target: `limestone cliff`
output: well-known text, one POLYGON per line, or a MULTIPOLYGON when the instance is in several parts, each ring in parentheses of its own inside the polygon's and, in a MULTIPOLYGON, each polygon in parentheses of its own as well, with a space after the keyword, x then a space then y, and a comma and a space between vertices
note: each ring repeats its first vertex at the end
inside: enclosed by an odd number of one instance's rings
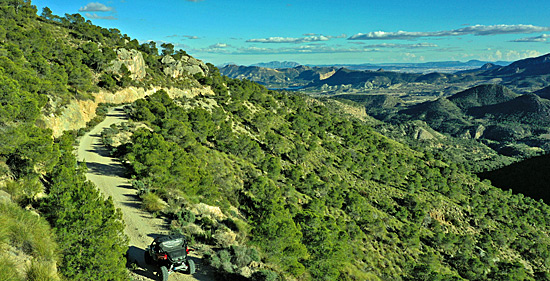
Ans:
POLYGON ((184 76, 193 75, 199 73, 205 76, 208 74, 209 67, 205 63, 190 56, 184 55, 178 61, 171 56, 164 56, 161 61, 163 65, 163 72, 168 76, 174 78, 178 78, 184 76))
POLYGON ((129 103, 152 94, 163 88, 172 98, 181 97, 193 97, 199 95, 215 95, 209 87, 201 88, 182 89, 174 88, 166 88, 154 87, 150 89, 138 88, 134 87, 130 87, 114 93, 106 91, 102 91, 92 94, 96 100, 74 100, 64 107, 61 114, 57 115, 52 114, 43 117, 46 127, 52 129, 54 137, 58 137, 66 130, 74 130, 85 127, 87 122, 93 119, 96 115, 96 109, 100 103, 105 103, 118 104, 129 103))
POLYGON ((105 70, 114 72, 120 74, 120 69, 122 65, 125 65, 130 72, 131 73, 130 77, 135 80, 143 79, 146 75, 146 65, 141 52, 133 49, 128 50, 123 48, 116 49, 117 59, 113 60, 110 66, 105 70))

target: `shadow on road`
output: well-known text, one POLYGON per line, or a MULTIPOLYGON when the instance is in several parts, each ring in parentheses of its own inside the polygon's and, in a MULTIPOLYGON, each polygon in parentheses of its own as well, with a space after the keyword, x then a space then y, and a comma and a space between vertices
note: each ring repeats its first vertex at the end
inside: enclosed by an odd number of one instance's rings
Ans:
MULTIPOLYGON (((103 157, 112 157, 110 152, 108 148, 104 145, 101 143, 97 144, 95 144, 91 147, 93 148, 87 151, 95 153, 103 157)), ((92 135, 99 138, 101 138, 101 135, 99 134, 95 135, 92 135)))
POLYGON ((158 267, 152 265, 146 264, 144 258, 145 250, 131 245, 127 252, 127 266, 130 270, 139 275, 155 280, 159 280, 157 276, 158 271, 158 267))
POLYGON ((138 195, 134 194, 126 193, 127 194, 123 194, 128 198, 126 202, 122 202, 122 204, 133 208, 140 209, 142 208, 142 201, 138 195))
POLYGON ((122 184, 117 186, 118 188, 131 189, 133 190, 135 188, 130 184, 122 184))
POLYGON ((103 164, 95 162, 89 162, 85 164, 88 168, 90 173, 100 175, 113 176, 117 176, 124 175, 126 171, 126 168, 121 164, 116 163, 114 164, 103 164))
POLYGON ((111 112, 110 112, 105 116, 113 117, 117 117, 126 118, 127 116, 127 114, 125 113, 123 108, 116 108, 111 112))

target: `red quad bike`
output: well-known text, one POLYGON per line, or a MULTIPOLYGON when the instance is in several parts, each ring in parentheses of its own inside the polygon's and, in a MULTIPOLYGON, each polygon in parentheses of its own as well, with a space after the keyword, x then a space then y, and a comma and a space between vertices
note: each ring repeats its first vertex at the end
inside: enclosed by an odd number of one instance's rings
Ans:
POLYGON ((194 261, 188 258, 188 253, 192 250, 187 247, 187 241, 183 235, 169 235, 155 238, 151 245, 146 250, 144 254, 144 259, 147 264, 155 264, 161 269, 158 271, 158 275, 162 281, 168 280, 168 275, 176 271, 190 274, 194 274, 196 270, 194 261))

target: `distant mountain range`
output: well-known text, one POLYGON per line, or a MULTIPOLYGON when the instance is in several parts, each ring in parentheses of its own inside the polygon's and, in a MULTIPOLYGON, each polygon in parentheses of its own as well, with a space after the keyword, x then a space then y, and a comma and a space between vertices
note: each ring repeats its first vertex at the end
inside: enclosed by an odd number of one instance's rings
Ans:
POLYGON ((376 118, 398 125, 404 122, 419 120, 437 131, 459 139, 475 139, 487 145, 502 155, 516 157, 526 157, 550 151, 550 81, 550 53, 539 57, 522 60, 503 66, 487 63, 475 69, 453 73, 411 73, 379 70, 375 71, 362 71, 332 67, 328 73, 323 67, 312 68, 301 66, 297 68, 272 70, 281 75, 290 71, 297 71, 295 77, 301 77, 300 83, 304 83, 309 79, 313 80, 302 88, 313 94, 323 94, 340 99, 346 99, 364 105, 367 113, 376 118), (317 74, 308 76, 299 76, 300 69, 317 74), (324 74, 323 79, 319 73, 322 69, 324 74))
MULTIPOLYGON (((377 70, 382 69, 386 71, 413 72, 418 73, 439 72, 452 73, 461 70, 463 70, 479 68, 488 63, 501 66, 509 65, 512 62, 502 61, 491 62, 475 60, 471 60, 466 62, 454 61, 427 62, 423 63, 387 63, 373 64, 369 63, 361 64, 345 64, 331 65, 329 66, 344 67, 353 70, 377 70)), ((327 66, 329 65, 317 65, 320 66, 327 66)))
POLYGON ((242 79, 246 79, 263 84, 269 87, 276 88, 303 87, 313 82, 311 81, 319 81, 327 78, 334 74, 338 68, 334 67, 316 67, 302 66, 302 65, 291 68, 281 68, 277 69, 255 66, 246 66, 228 65, 220 69, 221 74, 225 75, 232 78, 242 79))
MULTIPOLYGON (((420 120, 439 132, 458 138, 479 140, 504 156, 523 157, 535 155, 545 151, 550 152, 549 130, 550 122, 550 54, 526 59, 503 65, 479 61, 459 62, 443 62, 416 64, 402 64, 401 67, 439 67, 476 66, 477 68, 458 71, 451 73, 432 72, 428 73, 413 73, 404 71, 372 70, 359 70, 338 66, 301 66, 274 69, 256 66, 242 66, 230 65, 219 69, 223 74, 233 78, 246 79, 259 82, 272 88, 288 88, 295 87, 311 94, 351 100, 365 106, 367 114, 382 120, 399 124, 406 121, 420 120)), ((270 63, 276 65, 292 65, 292 63, 270 63)))
POLYGON ((266 68, 278 69, 279 68, 293 68, 301 65, 300 63, 287 61, 279 62, 281 61, 273 61, 269 62, 264 62, 250 65, 252 66, 256 66, 266 68))
MULTIPOLYGON (((506 61, 500 61, 492 62, 476 60, 470 60, 466 62, 456 61, 423 62, 425 63, 374 63, 352 64, 322 64, 318 65, 312 64, 304 64, 305 66, 314 67, 336 67, 340 68, 342 67, 354 70, 375 70, 382 69, 395 71, 416 72, 425 72, 417 70, 423 70, 427 71, 437 69, 441 70, 446 69, 453 72, 459 69, 470 69, 479 68, 486 64, 492 64, 502 66, 507 66, 512 62, 506 61)), ((249 66, 256 66, 266 68, 278 69, 283 68, 293 68, 302 65, 304 65, 297 62, 289 61, 273 61, 269 62, 262 62, 253 64, 249 66)), ((227 63, 221 66, 222 67, 228 65, 237 65, 234 63, 227 63)))
MULTIPOLYGON (((412 83, 423 83, 414 87, 413 91, 450 94, 449 87, 463 90, 479 84, 502 84, 524 93, 534 91, 546 86, 550 78, 550 59, 549 55, 526 59, 511 63, 500 61, 495 63, 473 60, 466 62, 453 61, 418 63, 338 65, 324 66, 301 66, 278 68, 272 68, 257 66, 245 66, 227 65, 219 69, 222 74, 233 78, 248 79, 273 88, 303 87, 312 92, 316 91, 328 94, 340 94, 344 91, 363 92, 367 91, 400 87, 396 92, 410 92, 406 85, 412 83), (426 87, 426 83, 431 85, 426 87)), ((291 66, 297 64, 293 62, 272 62, 261 65, 278 66, 291 66)))

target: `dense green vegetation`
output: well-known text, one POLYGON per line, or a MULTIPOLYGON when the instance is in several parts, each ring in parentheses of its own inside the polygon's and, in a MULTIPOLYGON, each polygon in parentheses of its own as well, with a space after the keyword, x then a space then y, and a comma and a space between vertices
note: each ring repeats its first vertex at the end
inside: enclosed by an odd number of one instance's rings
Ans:
POLYGON ((464 168, 435 158, 429 153, 416 152, 377 133, 363 122, 329 110, 322 102, 296 94, 269 91, 255 83, 214 76, 200 80, 216 89, 216 96, 201 96, 172 100, 162 91, 135 103, 130 112, 133 119, 145 123, 150 129, 143 128, 136 131, 130 143, 116 151, 130 163, 136 179, 134 185, 145 194, 152 193, 171 204, 162 211, 174 218, 173 229, 189 234, 199 241, 219 246, 220 250, 211 254, 211 263, 229 274, 239 274, 245 249, 257 249, 262 263, 282 278, 337 280, 393 279, 414 280, 544 280, 548 278, 549 206, 532 199, 500 190, 466 172, 464 168), (187 215, 194 204, 202 202, 221 207, 227 218, 218 220, 197 212, 187 215), (230 231, 236 235, 234 240, 224 238, 230 231))
POLYGON ((163 90, 129 107, 129 114, 135 122, 146 125, 113 127, 105 132, 105 140, 122 130, 133 130, 131 141, 116 148, 116 153, 127 162, 146 209, 171 219, 172 230, 188 234, 195 243, 204 243, 213 246, 206 259, 226 278, 247 278, 254 280, 548 280, 550 269, 549 207, 542 202, 498 189, 470 174, 464 166, 449 161, 448 154, 435 154, 419 146, 412 148, 383 136, 364 122, 328 106, 326 102, 293 93, 270 91, 255 83, 221 77, 210 64, 209 75, 173 79, 163 74, 161 56, 183 57, 186 53, 165 42, 159 50, 153 42, 141 44, 116 30, 97 27, 77 14, 58 17, 45 8, 40 18, 30 1, 15 0, 0 3, 0 188, 8 193, 14 202, 0 202, 0 245, 3 250, 22 252, 33 259, 29 267, 20 271, 10 252, 0 254, 0 278, 8 280, 28 279, 33 280, 56 279, 51 273, 55 263, 62 278, 73 280, 128 280, 125 266, 126 239, 120 212, 84 177, 85 165, 78 163, 72 153, 76 133, 70 132, 55 140, 40 119, 42 114, 55 114, 73 99, 92 99, 91 91, 102 89, 112 91, 130 86, 188 87, 195 85, 210 86, 216 95, 172 100, 163 90), (126 66, 117 71, 108 70, 118 48, 139 51, 147 65, 145 79, 133 80, 126 66), (25 205, 39 213, 39 218, 25 209, 25 205))
MULTIPOLYGON (((454 163, 464 166, 467 170, 475 172, 489 171, 515 162, 523 156, 538 153, 533 151, 526 145, 522 147, 513 143, 506 143, 502 150, 497 151, 500 143, 492 140, 474 139, 484 132, 486 123, 475 124, 463 116, 459 109, 447 98, 443 98, 437 102, 431 102, 413 107, 418 113, 410 116, 397 112, 404 107, 397 105, 401 102, 395 97, 380 95, 342 95, 320 99, 326 101, 334 99, 356 110, 366 110, 369 115, 374 117, 367 121, 376 131, 392 139, 405 144, 418 151, 428 152, 449 163, 454 163), (451 114, 446 105, 454 109, 456 114, 451 114), (517 147, 524 150, 513 150, 517 147), (373 118, 379 118, 383 122, 373 118)), ((504 122, 501 127, 506 128, 508 123, 504 122)))
MULTIPOLYGON (((416 127, 419 120, 426 123, 430 128, 445 135, 446 140, 440 138, 434 142, 442 144, 445 149, 433 150, 434 153, 447 154, 446 148, 451 147, 455 144, 462 148, 453 155, 446 155, 447 159, 468 166, 472 171, 479 172, 501 167, 515 161, 546 153, 550 148, 547 140, 548 130, 548 116, 550 116, 550 101, 533 94, 518 95, 502 85, 481 85, 452 95, 407 107, 376 96, 369 97, 353 96, 351 99, 367 107, 367 112, 386 122, 381 127, 391 135, 403 140, 407 140, 403 135, 404 127, 416 127), (477 161, 462 161, 473 158, 477 161), (479 156, 471 157, 472 152, 479 156)), ((415 146, 417 136, 409 133, 408 143, 415 146)), ((344 95, 338 98, 349 98, 344 95)))
POLYGON ((99 30, 106 36, 116 35, 116 32, 95 27, 78 15, 67 15, 63 18, 48 14, 49 19, 38 17, 36 8, 28 1, 2 1, 0 10, 0 188, 8 192, 16 204, 40 211, 40 218, 12 203, 0 203, 1 212, 0 237, 2 248, 11 252, 2 254, 2 280, 57 280, 61 275, 71 280, 121 280, 126 278, 124 255, 126 251, 126 243, 120 214, 116 212, 111 202, 100 196, 95 188, 85 180, 83 169, 72 155, 74 136, 68 135, 58 140, 53 140, 51 130, 44 128, 40 118, 42 114, 54 113, 71 99, 90 99, 89 91, 97 89, 94 72, 104 67, 115 56, 112 47, 105 47, 116 41, 121 43, 123 38, 114 36, 112 41, 104 41, 103 49, 98 49, 97 43, 79 41, 80 36, 88 30, 76 28, 86 26, 90 29, 99 30), (32 262, 28 267, 13 258, 18 252, 32 257, 32 262), (19 273, 13 273, 18 267, 19 273))
POLYGON ((55 229, 59 242, 63 266, 61 270, 64 276, 73 280, 122 280, 126 278, 125 261, 124 256, 127 249, 127 239, 124 234, 124 226, 121 213, 115 209, 109 197, 106 201, 93 184, 86 180, 83 172, 87 167, 83 164, 78 164, 72 153, 72 146, 75 139, 70 136, 65 136, 60 139, 59 144, 61 150, 60 161, 49 175, 49 193, 47 198, 42 201, 41 209, 55 229))

